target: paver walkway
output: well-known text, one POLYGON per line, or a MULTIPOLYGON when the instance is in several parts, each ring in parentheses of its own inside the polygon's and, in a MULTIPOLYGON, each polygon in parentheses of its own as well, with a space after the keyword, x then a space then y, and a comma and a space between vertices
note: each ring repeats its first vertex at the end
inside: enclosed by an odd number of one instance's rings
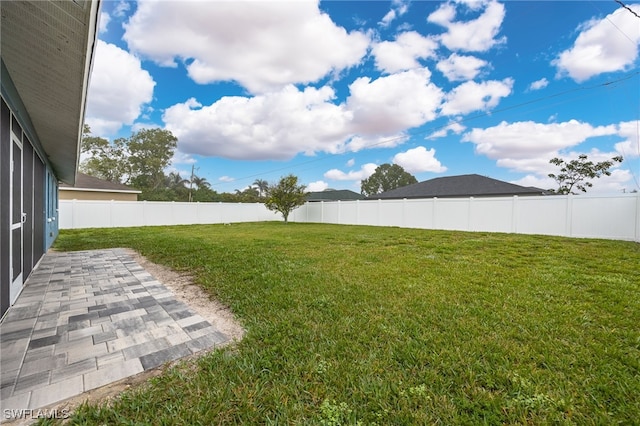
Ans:
POLYGON ((146 271, 123 249, 59 253, 53 252, 47 253, 36 270, 32 273, 16 303, 9 310, 0 327, 1 414, 3 419, 20 410, 39 409, 202 350, 227 342, 229 338, 175 298, 170 291, 146 271))

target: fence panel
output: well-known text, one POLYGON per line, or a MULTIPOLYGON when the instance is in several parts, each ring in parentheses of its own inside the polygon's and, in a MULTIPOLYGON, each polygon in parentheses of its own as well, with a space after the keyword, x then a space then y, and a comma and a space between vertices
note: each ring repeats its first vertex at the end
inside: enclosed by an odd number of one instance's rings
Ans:
POLYGON ((280 215, 268 210, 262 203, 200 203, 156 202, 144 201, 140 202, 85 200, 59 200, 60 229, 146 226, 201 224, 228 223, 281 220, 280 215))
MULTIPOLYGON (((640 242, 640 194, 620 194, 616 195, 601 195, 518 197, 464 198, 405 200, 365 200, 337 202, 320 202, 308 203, 293 211, 290 217, 290 221, 301 222, 393 226, 430 229, 518 233, 629 240, 640 242)), ((261 203, 188 203, 60 200, 60 228, 119 227, 188 224, 203 224, 263 221, 282 221, 281 214, 270 211, 261 203)))
POLYGON ((571 228, 571 236, 578 237, 592 237, 612 239, 625 239, 626 236, 634 234, 636 224, 635 209, 637 202, 633 197, 606 197, 605 196, 591 198, 573 197, 571 228))
POLYGON ((507 233, 512 232, 514 219, 513 216, 514 203, 517 203, 517 198, 469 198, 469 231, 497 232, 503 232, 507 233))

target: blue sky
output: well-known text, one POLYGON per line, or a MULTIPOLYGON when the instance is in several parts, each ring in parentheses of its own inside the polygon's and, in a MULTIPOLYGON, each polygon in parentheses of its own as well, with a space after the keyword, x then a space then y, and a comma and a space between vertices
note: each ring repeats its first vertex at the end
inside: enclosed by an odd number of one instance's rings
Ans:
POLYGON ((613 169, 612 175, 594 182, 593 192, 622 192, 637 189, 640 181, 640 2, 603 1, 469 1, 447 2, 423 1, 142 1, 137 2, 103 1, 99 36, 88 95, 86 119, 94 135, 112 140, 143 128, 158 127, 168 129, 178 138, 178 148, 170 169, 188 179, 192 167, 220 193, 243 189, 259 178, 275 183, 283 175, 294 173, 311 191, 328 188, 360 190, 360 182, 384 163, 398 163, 421 181, 437 177, 475 173, 510 182, 547 189, 556 186, 546 175, 557 170, 548 161, 557 156, 571 160, 583 152, 596 162, 623 154, 624 162, 613 169))

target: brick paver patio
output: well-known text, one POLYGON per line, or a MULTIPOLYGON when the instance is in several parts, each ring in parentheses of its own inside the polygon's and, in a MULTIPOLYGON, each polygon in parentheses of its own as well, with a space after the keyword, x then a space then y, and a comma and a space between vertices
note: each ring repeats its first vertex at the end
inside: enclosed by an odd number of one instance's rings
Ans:
POLYGON ((125 249, 103 250, 61 253, 55 252, 47 253, 25 284, 24 288, 15 305, 11 307, 0 325, 1 405, 4 419, 10 410, 39 409, 205 349, 228 342, 229 338, 175 298, 171 292, 133 260, 125 249))

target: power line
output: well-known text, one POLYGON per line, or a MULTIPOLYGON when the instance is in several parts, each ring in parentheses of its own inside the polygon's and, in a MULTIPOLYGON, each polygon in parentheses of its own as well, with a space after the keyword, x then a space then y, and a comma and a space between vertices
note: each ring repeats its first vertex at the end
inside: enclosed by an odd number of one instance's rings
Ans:
POLYGON ((613 0, 617 3, 620 4, 623 8, 627 10, 631 13, 638 18, 640 18, 640 15, 637 13, 632 9, 619 0, 613 0))

